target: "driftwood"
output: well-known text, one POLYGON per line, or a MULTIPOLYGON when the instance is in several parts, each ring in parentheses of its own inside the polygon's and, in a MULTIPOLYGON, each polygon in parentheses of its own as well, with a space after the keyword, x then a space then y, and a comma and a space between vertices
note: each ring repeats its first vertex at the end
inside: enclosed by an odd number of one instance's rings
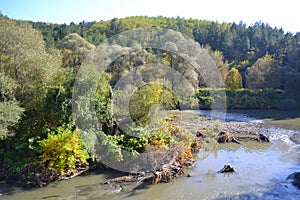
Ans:
POLYGON ((222 143, 233 142, 239 144, 241 143, 233 136, 229 133, 227 132, 223 132, 223 131, 219 133, 217 139, 218 143, 222 143))
MULTIPOLYGON (((132 172, 127 175, 111 179, 105 181, 104 184, 114 185, 118 184, 119 185, 123 183, 136 183, 133 190, 144 188, 148 185, 160 183, 165 182, 163 183, 169 182, 173 179, 177 177, 185 174, 185 166, 192 166, 196 163, 193 158, 187 157, 181 158, 181 151, 183 151, 179 146, 174 148, 167 151, 162 151, 160 155, 154 152, 148 152, 148 156, 147 161, 143 162, 154 166, 147 165, 147 170, 142 168, 136 173, 132 173, 132 172), (160 159, 160 163, 164 162, 167 164, 160 165, 156 164, 160 159), (165 159, 161 159, 165 157, 165 159)), ((199 151, 201 142, 204 136, 199 134, 195 135, 194 142, 191 148, 191 152, 195 152, 199 151)), ((135 162, 140 164, 147 157, 141 156, 140 162, 135 162)), ((191 177, 188 173, 186 177, 191 177)), ((155 152, 160 152, 159 150, 155 152)))
POLYGON ((136 189, 140 189, 144 188, 148 185, 160 183, 165 182, 165 183, 170 181, 174 178, 176 177, 184 174, 184 167, 177 162, 175 162, 163 166, 162 169, 156 171, 144 173, 136 174, 132 174, 115 178, 111 179, 105 181, 104 184, 111 184, 132 183, 136 183, 134 190, 136 189))
MULTIPOLYGON (((153 167, 150 170, 139 173, 133 173, 128 175, 115 178, 111 179, 105 181, 104 184, 110 184, 114 185, 116 184, 120 185, 126 183, 134 183, 134 187, 133 190, 145 188, 148 185, 171 181, 173 179, 178 176, 185 174, 184 166, 193 165, 193 159, 189 160, 180 161, 178 155, 180 151, 174 149, 174 150, 164 154, 169 154, 171 155, 166 157, 169 158, 163 160, 169 162, 159 167, 161 168, 153 167)), ((234 142, 235 143, 240 144, 241 140, 243 142, 252 141, 269 142, 269 138, 266 136, 261 134, 257 137, 251 137, 247 136, 243 137, 235 137, 231 134, 227 132, 223 131, 218 134, 217 138, 217 142, 220 143, 234 142)), ((194 133, 195 137, 194 139, 195 143, 192 147, 193 152, 197 151, 201 148, 201 144, 202 140, 206 137, 203 133, 199 132, 194 133)), ((224 165, 224 167, 217 172, 222 173, 235 172, 234 168, 230 165, 224 165)), ((157 156, 153 155, 153 162, 157 156)), ((188 173, 187 175, 189 178, 190 176, 188 173)), ((162 155, 158 156, 161 157, 162 155)))
POLYGON ((133 182, 138 181, 139 176, 137 174, 136 176, 132 175, 126 175, 128 176, 123 176, 115 178, 110 179, 105 181, 104 184, 119 183, 129 182, 133 182))
POLYGON ((261 134, 258 135, 258 137, 248 136, 239 136, 235 137, 229 133, 223 131, 218 134, 217 139, 218 143, 222 143, 233 142, 239 144, 240 144, 240 142, 256 141, 261 142, 270 142, 270 138, 265 135, 261 134))

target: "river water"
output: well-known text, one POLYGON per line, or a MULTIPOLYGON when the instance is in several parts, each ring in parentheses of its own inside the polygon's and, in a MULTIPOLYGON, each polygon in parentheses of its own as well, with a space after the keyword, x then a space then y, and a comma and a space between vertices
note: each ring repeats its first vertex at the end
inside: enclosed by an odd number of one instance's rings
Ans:
POLYGON ((253 121, 270 125, 264 132, 270 136, 271 144, 252 142, 246 142, 241 145, 237 144, 219 144, 218 148, 212 150, 209 154, 201 151, 196 157, 196 165, 188 171, 192 177, 184 177, 178 178, 169 183, 153 185, 141 190, 132 190, 133 185, 123 185, 123 189, 121 192, 119 186, 108 186, 101 184, 105 179, 117 176, 116 172, 108 171, 96 171, 65 181, 52 183, 43 188, 28 190, 24 190, 14 186, 4 185, 0 186, 0 200, 37 200, 46 199, 52 200, 57 199, 66 200, 70 199, 83 200, 97 199, 104 200, 108 199, 111 200, 123 199, 134 200, 143 199, 148 200, 211 199, 279 199, 300 199, 300 190, 296 188, 286 180, 287 176, 295 172, 300 172, 300 146, 290 140, 290 136, 294 134, 300 134, 300 112, 268 111, 242 111, 231 111, 227 113, 226 120, 253 121), (237 172, 228 174, 216 173, 222 168, 224 164, 231 164, 237 172))

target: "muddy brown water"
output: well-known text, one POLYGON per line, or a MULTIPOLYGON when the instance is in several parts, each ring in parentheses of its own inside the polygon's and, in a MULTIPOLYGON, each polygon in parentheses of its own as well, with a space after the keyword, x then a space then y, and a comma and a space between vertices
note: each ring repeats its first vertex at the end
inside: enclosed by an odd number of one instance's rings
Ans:
POLYGON ((287 176, 295 172, 300 172, 300 147, 288 138, 294 134, 300 134, 300 117, 297 113, 274 113, 273 111, 269 113, 257 111, 233 111, 228 114, 228 120, 233 120, 256 121, 261 124, 262 120, 271 126, 263 132, 268 134, 271 140, 270 144, 253 142, 246 142, 241 145, 233 143, 231 144, 219 144, 217 149, 213 144, 209 152, 202 150, 196 157, 196 166, 188 170, 191 176, 178 178, 169 183, 149 186, 147 188, 132 191, 133 185, 124 185, 121 191, 119 186, 106 186, 101 184, 108 177, 113 177, 118 175, 111 171, 100 171, 87 174, 65 181, 52 183, 43 188, 28 190, 24 190, 12 185, 0 185, 0 192, 1 194, 0 199, 11 200, 36 200, 47 199, 51 200, 58 199, 65 200, 69 199, 84 200, 98 199, 103 200, 107 199, 112 200, 123 199, 134 200, 143 199, 147 200, 192 199, 280 199, 300 199, 300 191, 290 184, 286 179, 287 176), (236 172, 227 174, 216 173, 223 167, 224 164, 230 164, 235 168, 236 172))

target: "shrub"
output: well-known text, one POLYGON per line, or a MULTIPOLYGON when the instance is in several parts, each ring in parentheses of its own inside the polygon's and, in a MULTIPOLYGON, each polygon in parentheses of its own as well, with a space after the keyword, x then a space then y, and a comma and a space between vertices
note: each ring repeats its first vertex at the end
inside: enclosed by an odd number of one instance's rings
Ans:
POLYGON ((233 90, 221 88, 217 89, 202 88, 198 90, 196 95, 199 100, 199 104, 200 109, 210 109, 213 102, 217 101, 224 97, 218 96, 210 96, 210 90, 213 94, 215 90, 226 91, 226 100, 227 108, 234 109, 267 109, 278 108, 280 103, 285 97, 284 91, 280 90, 268 89, 261 90, 263 89, 252 90, 248 89, 241 89, 233 90))
POLYGON ((89 153, 84 149, 84 145, 79 135, 79 131, 76 129, 72 131, 70 127, 66 127, 60 126, 62 127, 58 127, 56 131, 52 131, 48 134, 48 138, 43 140, 39 141, 41 154, 40 159, 41 164, 45 164, 49 167, 54 168, 61 176, 65 172, 69 172, 76 169, 76 165, 83 164, 88 164, 87 159, 89 159, 89 153))

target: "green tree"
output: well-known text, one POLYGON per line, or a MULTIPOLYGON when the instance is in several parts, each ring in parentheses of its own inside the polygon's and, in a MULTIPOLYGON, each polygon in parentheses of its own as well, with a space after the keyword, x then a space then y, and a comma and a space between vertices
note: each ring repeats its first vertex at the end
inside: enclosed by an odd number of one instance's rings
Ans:
POLYGON ((293 67, 295 70, 300 71, 300 56, 299 58, 300 52, 300 44, 296 44, 298 45, 294 45, 287 50, 286 55, 286 60, 285 64, 287 64, 289 66, 293 67))
POLYGON ((21 106, 25 108, 27 112, 31 111, 35 112, 36 117, 36 111, 42 108, 47 90, 45 86, 51 84, 55 75, 59 70, 61 60, 59 54, 55 51, 47 52, 43 38, 41 33, 35 30, 26 22, 21 22, 17 23, 14 21, 0 17, 0 55, 1 59, 0 66, 0 71, 17 82, 18 86, 16 90, 16 97, 20 102, 21 106))
POLYGON ((75 73, 73 68, 65 68, 60 71, 60 73, 55 77, 55 81, 53 85, 47 87, 47 94, 45 98, 46 102, 41 112, 42 118, 38 121, 43 125, 50 128, 55 127, 61 126, 64 124, 68 124, 72 123, 72 95, 75 78, 76 73, 75 73))
POLYGON ((0 71, 0 140, 3 140, 14 135, 13 127, 18 123, 21 118, 24 109, 19 106, 19 102, 16 101, 15 98, 14 94, 17 87, 17 83, 12 79, 6 76, 2 73, 0 71))
POLYGON ((110 79, 111 79, 111 75, 107 73, 103 73, 100 77, 97 89, 96 88, 95 101, 94 99, 95 104, 95 108, 97 117, 102 126, 102 130, 104 133, 113 134, 113 120, 112 116, 113 108, 113 95, 112 88, 109 83, 110 79))
POLYGON ((152 120, 156 121, 155 117, 157 116, 159 107, 156 105, 160 105, 162 106, 166 109, 172 109, 176 108, 177 103, 173 93, 169 90, 166 88, 164 88, 162 84, 155 82, 149 82, 151 83, 145 85, 142 87, 132 95, 129 106, 130 114, 133 120, 139 124, 146 124, 150 122, 150 120, 152 120))
POLYGON ((300 72, 296 72, 291 76, 289 76, 289 78, 285 83, 285 92, 288 98, 292 98, 298 101, 298 106, 300 103, 300 93, 299 89, 300 83, 300 72))
POLYGON ((62 51, 63 61, 63 66, 66 67, 79 67, 82 63, 90 51, 95 48, 95 46, 86 41, 86 40, 76 33, 71 33, 62 39, 60 46, 60 47, 62 51))
POLYGON ((123 26, 122 21, 118 20, 117 18, 113 18, 110 22, 110 32, 106 35, 109 37, 110 37, 119 33, 123 31, 123 26))
POLYGON ((238 70, 236 68, 232 68, 229 72, 226 78, 225 84, 228 89, 234 90, 242 88, 242 77, 238 70))
POLYGON ((231 54, 232 55, 233 55, 232 50, 233 50, 232 45, 233 47, 233 35, 232 31, 231 31, 227 28, 222 34, 221 39, 221 43, 222 51, 224 55, 228 60, 232 60, 231 54))
POLYGON ((14 130, 16 136, 11 139, 6 141, 6 149, 13 151, 13 154, 28 155, 17 159, 14 157, 7 158, 22 165, 25 162, 34 160, 36 155, 31 146, 37 138, 44 136, 42 130, 47 122, 47 116, 43 113, 45 106, 48 102, 46 101, 49 90, 53 85, 57 74, 61 71, 61 57, 58 50, 54 49, 47 49, 41 33, 34 29, 27 22, 10 20, 0 17, 0 72, 14 81, 17 85, 14 95, 16 101, 7 101, 1 109, 1 114, 8 121, 4 121, 8 126, 10 133, 14 130), (20 121, 17 127, 16 121, 20 121), (25 108, 21 110, 18 106, 25 108), (24 110, 24 115, 20 115, 24 110), (9 116, 10 112, 14 114, 9 116))

